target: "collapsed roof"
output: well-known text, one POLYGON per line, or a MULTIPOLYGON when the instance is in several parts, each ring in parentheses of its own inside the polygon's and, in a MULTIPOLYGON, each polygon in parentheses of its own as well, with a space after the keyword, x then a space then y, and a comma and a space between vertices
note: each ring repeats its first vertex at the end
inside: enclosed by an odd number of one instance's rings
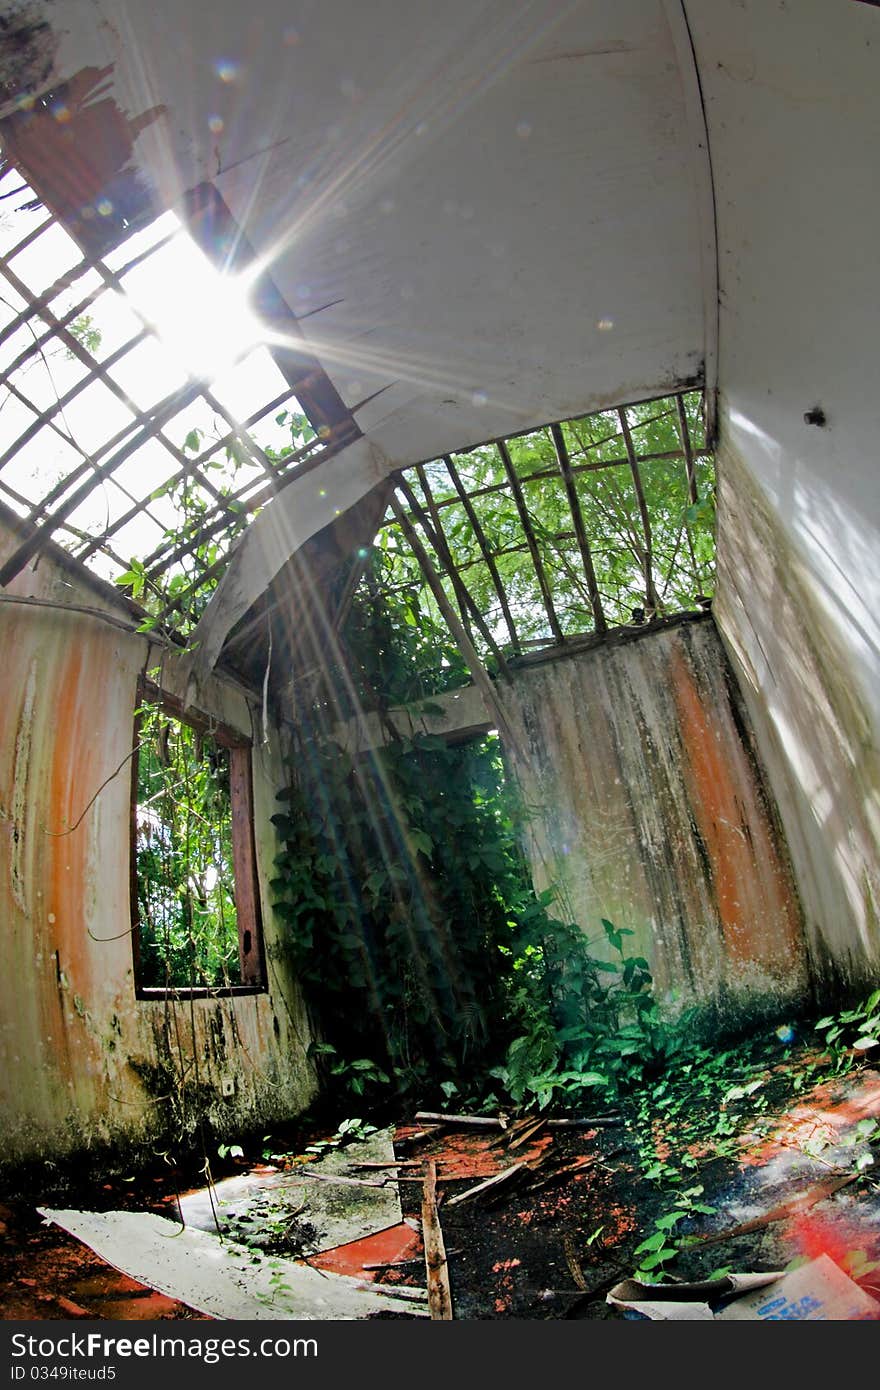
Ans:
POLYGON ((388 479, 403 468, 557 421, 706 384, 711 415, 717 304, 710 173, 696 71, 682 7, 664 0, 508 5, 353 4, 212 6, 209 27, 200 5, 161 0, 149 7, 70 0, 62 11, 36 0, 9 13, 2 51, 0 141, 7 163, 1 342, 7 397, 0 489, 23 520, 23 540, 0 574, 4 584, 54 537, 142 597, 149 582, 162 590, 161 620, 194 638, 200 669, 214 665, 235 625, 251 623, 271 582, 306 543, 335 564, 370 543, 388 505, 388 479), (156 285, 182 273, 166 259, 189 236, 229 272, 243 273, 269 344, 238 342, 237 362, 212 376, 202 364, 173 362, 154 342, 156 285), (56 456, 48 479, 32 459, 50 437, 56 456), (129 322, 104 310, 122 292, 129 322), (157 263, 138 304, 131 288, 157 263))

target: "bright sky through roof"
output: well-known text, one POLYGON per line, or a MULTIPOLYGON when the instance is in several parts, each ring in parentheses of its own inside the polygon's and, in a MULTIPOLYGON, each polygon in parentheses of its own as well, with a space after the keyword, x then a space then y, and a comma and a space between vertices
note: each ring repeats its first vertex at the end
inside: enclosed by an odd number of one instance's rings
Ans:
POLYGON ((145 319, 153 323, 164 346, 187 373, 211 381, 264 338, 264 331, 248 302, 248 284, 244 276, 224 274, 216 269, 188 234, 182 229, 172 242, 129 274, 125 282, 129 300, 145 319))
MULTIPOLYGON (((221 274, 170 211, 107 254, 104 262, 121 280, 122 293, 104 287, 81 314, 78 322, 96 337, 81 341, 138 410, 148 412, 191 379, 207 384, 234 424, 255 417, 290 389, 266 346, 266 333, 248 303, 248 277, 221 274), (145 324, 156 332, 137 345, 145 324), (125 266, 148 251, 145 259, 125 273, 125 266)), ((0 398, 0 456, 13 451, 0 473, 0 496, 23 516, 64 476, 73 472, 82 458, 67 440, 102 460, 114 453, 110 441, 117 431, 137 428, 137 421, 105 382, 90 379, 81 391, 74 388, 91 376, 86 365, 52 337, 18 369, 14 362, 48 329, 37 313, 0 346, 0 368, 37 409, 53 413, 28 442, 16 448, 16 439, 40 422, 10 391, 0 398)), ((151 495, 181 469, 179 459, 162 444, 163 437, 178 450, 196 429, 202 448, 227 435, 231 424, 200 395, 165 423, 159 436, 144 443, 69 515, 69 523, 81 533, 99 534, 138 503, 146 506, 112 535, 109 544, 124 561, 149 554, 180 521, 171 498, 151 495)), ((25 210, 17 200, 0 207, 0 254, 9 258, 10 270, 32 296, 42 295, 82 261, 80 250, 56 222, 18 253, 15 248, 47 219, 45 209, 25 210)), ((102 284, 98 273, 88 269, 47 300, 52 313, 62 319, 102 284)), ((256 462, 231 466, 220 449, 211 477, 214 487, 259 485, 266 477, 256 462)), ((13 322, 24 301, 4 275, 0 279, 0 329, 13 322)), ((276 407, 257 426, 262 445, 280 448, 290 445, 290 431, 275 421, 276 407)), ((98 552, 88 564, 111 580, 120 568, 98 552)), ((22 202, 33 196, 28 188, 15 188, 22 202)))

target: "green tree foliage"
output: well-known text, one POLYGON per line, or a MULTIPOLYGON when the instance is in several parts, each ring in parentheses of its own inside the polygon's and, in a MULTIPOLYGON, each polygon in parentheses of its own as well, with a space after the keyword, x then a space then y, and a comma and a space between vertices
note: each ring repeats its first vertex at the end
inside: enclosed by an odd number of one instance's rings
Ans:
POLYGON ((160 703, 147 703, 140 709, 136 820, 136 869, 140 967, 140 985, 148 987, 222 987, 238 982, 238 933, 233 892, 230 794, 228 753, 210 737, 165 713, 160 703))
MULTIPOLYGON (((626 412, 650 520, 653 558, 651 570, 660 616, 695 608, 712 593, 714 553, 714 473, 710 457, 695 459, 696 503, 690 498, 674 397, 629 406, 626 412)), ((645 538, 636 491, 617 412, 605 411, 562 425, 605 616, 610 624, 631 622, 634 609, 646 608, 645 538)), ((510 457, 520 482, 560 625, 567 636, 593 629, 592 609, 572 517, 549 429, 540 429, 507 441, 510 457)), ((497 447, 491 443, 452 457, 455 467, 477 513, 507 597, 519 638, 526 646, 554 640, 513 494, 497 447)), ((432 500, 456 565, 500 646, 510 649, 510 640, 494 582, 445 460, 440 459, 424 467, 430 499, 413 471, 408 477, 421 506, 429 513, 432 500)), ((406 595, 411 625, 438 622, 435 602, 397 525, 388 519, 376 542, 379 562, 374 573, 373 596, 406 595)), ((691 445, 698 455, 704 447, 700 392, 683 397, 691 445)), ((455 592, 446 580, 447 594, 455 605, 455 592)), ((485 652, 485 645, 475 633, 476 645, 485 652)))

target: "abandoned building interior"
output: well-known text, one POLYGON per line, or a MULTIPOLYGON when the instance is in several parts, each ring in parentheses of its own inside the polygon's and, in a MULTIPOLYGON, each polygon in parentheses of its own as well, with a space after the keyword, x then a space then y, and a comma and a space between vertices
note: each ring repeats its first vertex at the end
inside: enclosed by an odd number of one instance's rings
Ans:
MULTIPOLYGON (((880 1140, 880 653, 878 299, 880 7, 865 0, 256 0, 249 7, 220 0, 7 0, 0 15, 0 1066, 5 1317, 618 1317, 651 1286, 749 1271, 765 1278, 731 1316, 773 1317, 767 1279, 836 1271, 834 1318, 880 1316, 880 1199, 872 1171, 880 1140), (225 1259, 248 1259, 248 1296, 198 1281, 225 1222, 225 1259), (162 1222, 186 1230, 175 1270, 162 1263, 162 1222), (324 1188, 355 1204, 343 1220, 324 1188)), ((825 1294, 804 1282, 789 1306, 818 1309, 825 1294)))

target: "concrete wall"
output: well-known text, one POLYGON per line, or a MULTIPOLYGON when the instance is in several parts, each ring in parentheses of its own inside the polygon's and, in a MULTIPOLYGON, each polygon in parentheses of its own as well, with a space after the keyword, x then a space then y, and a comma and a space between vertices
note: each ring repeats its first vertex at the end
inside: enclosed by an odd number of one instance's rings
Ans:
MULTIPOLYGON (((314 1092, 314 1077, 303 1053, 310 1039, 300 994, 285 965, 267 891, 276 846, 269 818, 277 808, 274 795, 284 780, 277 744, 254 740, 255 829, 270 986, 268 993, 179 1004, 135 999, 130 934, 129 853, 130 754, 137 678, 148 659, 147 639, 115 629, 96 618, 0 601, 0 1098, 3 1161, 12 1162, 107 1145, 170 1144, 204 1112, 219 1135, 232 1139, 246 1126, 288 1118, 303 1108, 314 1092), (235 1095, 221 1098, 221 1079, 234 1079, 235 1095), (81 813, 108 778, 89 810, 81 813)), ((125 620, 124 609, 45 557, 5 592, 97 607, 125 620)), ((208 712, 251 735, 251 715, 242 692, 215 680, 208 712)), ((168 661, 163 680, 174 687, 173 663, 168 661)), ((153 648, 150 666, 162 658, 153 648)))
POLYGON ((804 1000, 809 990, 808 962, 795 892, 784 847, 750 746, 738 693, 711 617, 601 642, 575 655, 517 672, 505 702, 526 752, 511 759, 530 808, 529 851, 537 887, 560 886, 555 911, 578 922, 603 952, 601 917, 634 931, 627 952, 647 957, 666 1010, 673 1013, 692 1003, 716 1008, 721 1019, 741 1023, 754 1014, 776 1014, 804 1000))
POLYGON ((705 102, 715 183, 719 245, 721 429, 716 618, 738 673, 786 832, 802 901, 814 970, 827 988, 864 989, 876 985, 880 964, 880 487, 877 476, 880 415, 877 339, 880 304, 876 230, 880 222, 878 59, 880 55, 880 8, 821 0, 717 0, 710 6, 688 4, 705 102), (818 404, 827 416, 825 426, 807 423, 803 416, 818 404))

